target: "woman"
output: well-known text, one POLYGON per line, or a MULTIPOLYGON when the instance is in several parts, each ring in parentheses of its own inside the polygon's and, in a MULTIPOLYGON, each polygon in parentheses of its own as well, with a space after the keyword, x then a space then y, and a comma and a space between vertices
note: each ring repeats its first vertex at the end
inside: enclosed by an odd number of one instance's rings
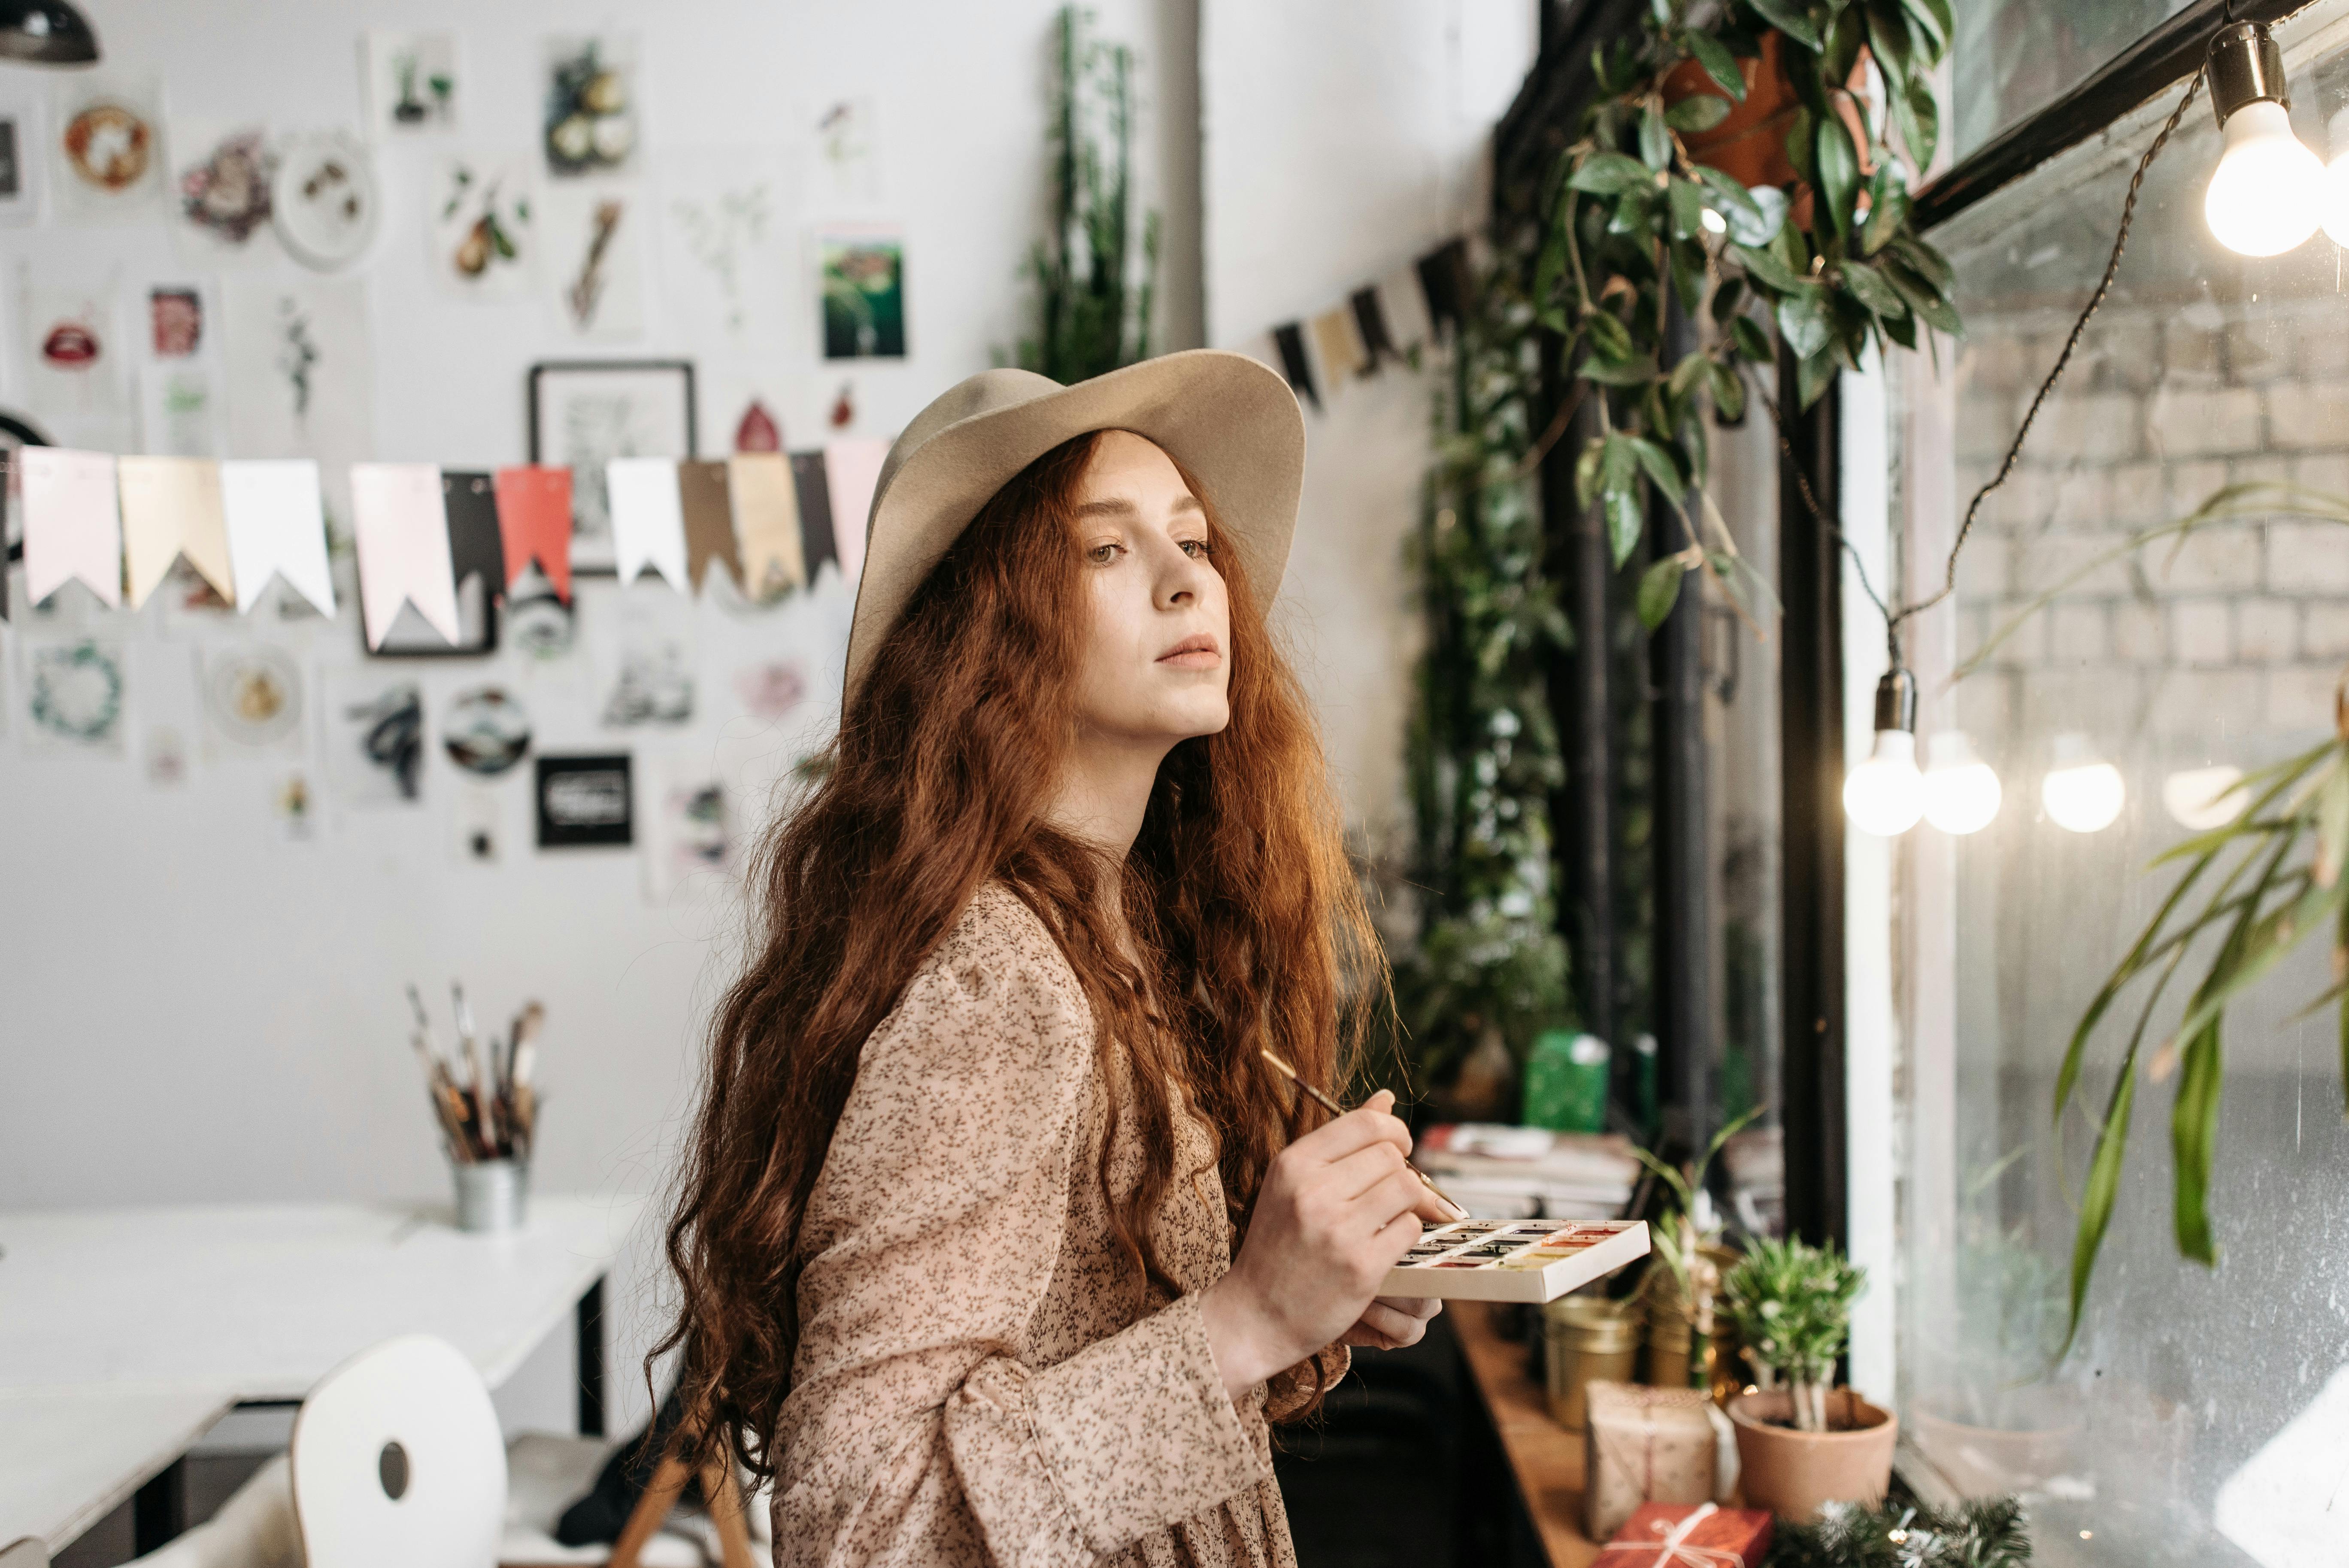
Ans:
POLYGON ((682 1283, 685 1398, 772 1484, 777 1563, 1292 1563, 1266 1423, 1308 1411, 1344 1369, 1347 1346, 1413 1343, 1438 1304, 1373 1297, 1426 1219, 1455 1218, 1407 1169, 1408 1135, 1384 1097, 1334 1120, 1299 1102, 1259 1055, 1269 1048, 1324 1086, 1336 1077, 1342 969, 1378 963, 1304 704, 1263 620, 1292 531, 1304 449, 1300 414, 1284 382, 1247 357, 1199 350, 1144 363, 1070 388, 1011 369, 974 376, 921 413, 893 449, 877 489, 849 648, 841 730, 822 783, 771 831, 756 877, 761 949, 724 1002, 669 1249, 682 1283))

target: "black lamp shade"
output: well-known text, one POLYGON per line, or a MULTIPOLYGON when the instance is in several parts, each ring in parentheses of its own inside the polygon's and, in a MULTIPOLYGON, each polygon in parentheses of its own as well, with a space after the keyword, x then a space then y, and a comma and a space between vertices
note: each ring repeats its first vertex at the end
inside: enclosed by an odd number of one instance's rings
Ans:
POLYGON ((0 0, 0 57, 41 64, 67 65, 93 63, 99 58, 98 44, 88 22, 66 0, 0 0))

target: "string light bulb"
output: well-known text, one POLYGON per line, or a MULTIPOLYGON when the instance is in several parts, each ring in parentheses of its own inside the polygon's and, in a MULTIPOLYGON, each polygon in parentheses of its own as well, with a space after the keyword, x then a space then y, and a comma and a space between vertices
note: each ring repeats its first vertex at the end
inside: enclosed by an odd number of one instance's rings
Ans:
POLYGON ((2054 767, 2042 781, 2042 800, 2047 813, 2059 826, 2076 833, 2086 834, 2100 831, 2116 820, 2126 802, 2126 785, 2118 769, 2097 756, 2088 737, 2081 732, 2063 732, 2054 738, 2054 767))
POLYGON ((2249 793, 2240 787, 2244 775, 2240 768, 2223 764, 2173 772, 2163 782, 2163 803, 2169 815, 2180 825, 2194 831, 2207 831, 2226 826, 2240 815, 2250 803, 2249 793))
POLYGON ((2336 111, 2328 121, 2328 133, 2334 154, 2325 170, 2319 219, 2325 233, 2337 245, 2349 246, 2349 109, 2336 111))
POLYGON ((1883 676, 1877 690, 1875 746, 1870 756, 1848 774, 1842 795, 1847 816, 1855 826, 1878 837, 1896 837, 1910 830, 1924 814, 1926 799, 1925 779, 1917 766, 1914 727, 1917 693, 1915 678, 1906 668, 1894 668, 1883 676))
POLYGON ((1943 832, 1961 837, 1979 831, 1995 819, 2002 804, 2002 789, 1995 771, 1975 753, 1966 733, 1954 730, 1934 734, 1928 738, 1928 767, 1923 776, 1923 813, 1928 821, 1943 832))
POLYGON ((2292 131, 2282 54, 2266 26, 2240 21, 2221 27, 2210 42, 2206 65, 2214 109, 2222 129, 2224 148, 2205 193, 2204 214, 2212 235, 2229 250, 2251 257, 2275 256, 2298 246, 2314 232, 2325 205, 2317 198, 2327 183, 2323 163, 2292 131))

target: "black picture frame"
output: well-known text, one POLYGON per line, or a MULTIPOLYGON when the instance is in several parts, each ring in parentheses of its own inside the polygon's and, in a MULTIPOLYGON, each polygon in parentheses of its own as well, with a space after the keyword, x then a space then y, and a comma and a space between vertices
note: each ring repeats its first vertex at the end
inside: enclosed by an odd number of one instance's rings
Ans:
POLYGON ((656 429, 650 421, 629 434, 636 438, 605 456, 674 457, 683 461, 696 457, 698 445, 694 363, 682 359, 569 359, 535 362, 525 378, 529 462, 560 461, 574 469, 574 528, 572 570, 574 575, 614 575, 617 567, 603 500, 601 469, 592 459, 585 466, 560 455, 557 434, 569 395, 599 392, 610 398, 633 391, 659 395, 667 400, 656 429))
POLYGON ((633 844, 634 797, 631 753, 540 755, 533 759, 533 810, 537 847, 542 850, 583 847, 626 847, 633 844))

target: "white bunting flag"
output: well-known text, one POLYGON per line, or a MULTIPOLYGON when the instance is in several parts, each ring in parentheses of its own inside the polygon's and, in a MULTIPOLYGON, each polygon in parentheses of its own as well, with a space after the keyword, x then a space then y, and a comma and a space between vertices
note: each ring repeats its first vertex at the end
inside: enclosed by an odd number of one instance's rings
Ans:
POLYGON ((222 505, 239 608, 250 613, 273 575, 280 576, 323 614, 332 617, 337 611, 327 552, 317 464, 307 459, 223 461, 220 473, 222 505))
POLYGON ((358 562, 363 617, 369 648, 379 648, 397 618, 403 602, 411 604, 429 625, 453 646, 460 639, 460 629, 440 473, 435 465, 424 464, 360 463, 352 465, 353 529, 358 562))
POLYGON ((126 456, 118 460, 118 480, 126 564, 131 606, 141 608, 181 557, 223 597, 233 599, 236 591, 223 518, 217 463, 213 459, 167 456, 126 456))
POLYGON ((1402 354, 1427 342, 1433 334, 1424 290, 1415 265, 1405 264, 1381 279, 1375 286, 1380 307, 1393 349, 1402 354))
POLYGON ((117 490, 116 460, 111 455, 44 447, 25 447, 15 454, 23 477, 24 542, 27 594, 37 604, 68 581, 80 580, 109 607, 119 608, 122 597, 122 539, 117 490))
POLYGON ((664 458, 612 459, 607 465, 607 493, 618 578, 626 585, 647 569, 657 572, 676 590, 690 593, 682 502, 676 459, 664 458))
POLYGON ((888 450, 888 443, 876 439, 843 439, 827 442, 824 448, 825 469, 837 556, 844 582, 854 583, 859 577, 864 554, 872 501, 888 450))

